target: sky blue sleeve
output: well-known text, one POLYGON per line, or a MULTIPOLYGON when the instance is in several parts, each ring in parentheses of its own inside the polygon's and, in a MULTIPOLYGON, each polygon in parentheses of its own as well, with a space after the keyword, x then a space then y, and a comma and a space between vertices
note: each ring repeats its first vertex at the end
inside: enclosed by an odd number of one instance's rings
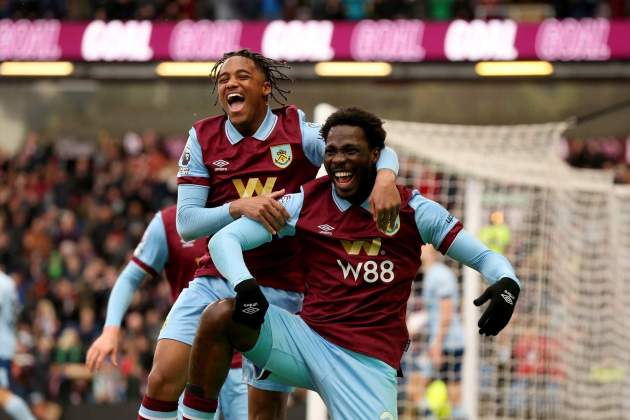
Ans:
MULTIPOLYGON (((198 141, 195 129, 191 128, 189 132, 189 136, 186 144, 179 161, 179 170, 177 176, 178 178, 187 177, 209 179, 209 173, 203 161, 203 156, 201 147, 198 141)), ((199 182, 204 182, 207 186, 207 181, 199 180, 199 182)))
POLYGON ((316 167, 320 167, 323 162, 325 144, 323 139, 320 134, 321 124, 306 121, 305 113, 301 110, 298 110, 300 124, 300 128, 302 136, 302 143, 303 151, 308 160, 316 167))
MULTIPOLYGON (((298 110, 302 140, 302 145, 304 153, 307 158, 314 166, 319 167, 323 164, 325 144, 320 132, 321 128, 321 124, 306 121, 305 113, 301 110, 298 110)), ((377 162, 377 169, 389 169, 398 175, 399 165, 398 158, 396 152, 389 147, 385 147, 381 152, 380 156, 377 162)))
MULTIPOLYGON (((210 254, 216 267, 223 277, 227 279, 231 286, 235 287, 242 281, 253 278, 246 265, 243 256, 243 252, 260 246, 272 240, 272 235, 257 221, 242 217, 222 229, 213 236, 209 243, 210 254)), ((290 220, 280 233, 283 236, 290 236, 295 233, 295 228, 302 205, 303 195, 300 193, 284 196, 279 202, 283 204, 291 216, 290 220)))
POLYGON ((480 272, 487 281, 492 284, 504 277, 512 279, 521 287, 521 283, 517 277, 511 264, 504 256, 490 250, 476 238, 464 230, 461 230, 446 253, 450 257, 480 272))
POLYGON ((105 326, 120 326, 123 318, 132 300, 133 295, 146 275, 146 272, 131 260, 120 274, 115 283, 110 295, 107 308, 107 312, 105 326))
POLYGON ((220 206, 209 208, 205 208, 209 192, 208 188, 202 186, 189 184, 179 184, 178 189, 176 223, 176 229, 183 240, 188 241, 203 237, 212 235, 219 230, 230 223, 234 220, 230 214, 229 209, 230 203, 226 203, 220 206))
POLYGON ((414 191, 412 196, 409 202, 409 206, 415 210, 415 221, 422 240, 425 244, 432 244, 434 248, 439 250, 443 241, 449 232, 459 223, 457 219, 451 215, 446 209, 439 204, 420 195, 419 191, 414 191))
POLYGON ((152 268, 154 272, 148 274, 156 275, 162 271, 168 259, 168 249, 166 233, 160 211, 154 217, 145 231, 141 240, 134 251, 133 257, 137 259, 142 263, 152 268))
POLYGON ((376 165, 378 170, 385 169, 389 169, 393 171, 398 176, 399 166, 398 157, 395 151, 389 147, 385 146, 381 151, 379 158, 376 165))

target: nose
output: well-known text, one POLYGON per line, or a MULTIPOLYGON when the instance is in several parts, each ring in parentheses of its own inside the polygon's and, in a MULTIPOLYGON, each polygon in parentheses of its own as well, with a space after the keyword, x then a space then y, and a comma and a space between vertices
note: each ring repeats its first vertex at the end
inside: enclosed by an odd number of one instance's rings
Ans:
POLYGON ((337 151, 332 157, 331 159, 333 164, 339 164, 345 162, 346 158, 345 153, 344 153, 341 151, 337 151))

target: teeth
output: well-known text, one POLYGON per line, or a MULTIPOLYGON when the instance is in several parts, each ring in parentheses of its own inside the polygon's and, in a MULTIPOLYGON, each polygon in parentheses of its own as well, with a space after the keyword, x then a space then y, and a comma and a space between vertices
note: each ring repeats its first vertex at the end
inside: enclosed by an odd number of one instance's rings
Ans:
POLYGON ((335 176, 338 177, 348 177, 352 175, 352 173, 351 172, 343 171, 337 171, 339 172, 335 172, 335 176))
POLYGON ((244 99, 243 95, 242 95, 238 93, 232 93, 227 96, 228 101, 229 100, 235 98, 239 98, 244 99))

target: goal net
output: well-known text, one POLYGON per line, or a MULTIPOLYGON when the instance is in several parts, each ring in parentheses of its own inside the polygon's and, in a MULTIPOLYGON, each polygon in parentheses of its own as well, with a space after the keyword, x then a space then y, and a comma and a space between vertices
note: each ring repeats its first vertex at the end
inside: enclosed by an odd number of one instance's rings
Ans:
MULTIPOLYGON (((512 323, 496 338, 478 337, 476 323, 481 312, 470 303, 486 286, 478 276, 447 261, 461 282, 461 312, 466 337, 463 376, 462 399, 469 418, 502 419, 618 419, 626 417, 630 398, 629 373, 630 362, 630 194, 613 184, 612 175, 606 172, 573 169, 561 160, 555 150, 567 123, 507 126, 459 126, 387 121, 388 144, 398 151, 401 164, 400 181, 445 206, 473 233, 512 262, 524 286, 512 323)), ((422 369, 427 362, 426 328, 412 326, 413 347, 405 356, 406 377, 399 385, 401 418, 423 418, 437 402, 417 397, 426 394, 425 384, 440 376, 438 372, 422 369)), ((411 320, 422 310, 421 293, 422 281, 417 281, 409 306, 411 320)), ((452 379, 455 373, 446 371, 446 377, 452 379)))

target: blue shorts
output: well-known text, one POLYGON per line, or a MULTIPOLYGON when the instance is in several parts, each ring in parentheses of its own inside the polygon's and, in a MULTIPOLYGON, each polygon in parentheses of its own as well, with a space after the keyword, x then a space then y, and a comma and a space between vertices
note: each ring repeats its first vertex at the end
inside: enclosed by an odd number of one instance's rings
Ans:
MULTIPOLYGON (((221 278, 213 277, 200 277, 194 279, 181 293, 170 311, 161 329, 158 339, 172 339, 192 346, 201 314, 207 306, 221 299, 233 298, 235 293, 227 281, 221 278)), ((298 313, 301 309, 303 294, 265 287, 260 287, 269 302, 283 308, 292 313, 298 313)), ((260 389, 281 392, 292 392, 292 387, 265 380, 257 380, 251 372, 255 369, 252 364, 244 360, 243 367, 243 373, 246 383, 260 389)))
POLYGON ((243 381, 243 373, 241 368, 232 368, 229 371, 226 381, 222 387, 219 395, 218 408, 215 418, 221 418, 220 413, 222 414, 224 420, 242 420, 248 418, 248 401, 247 386, 243 381))
POLYGON ((10 388, 11 368, 12 361, 9 359, 0 358, 0 388, 4 388, 6 389, 10 388))
POLYGON ((338 420, 355 420, 359 419, 392 420, 397 418, 397 381, 396 370, 384 362, 374 358, 347 350, 326 340, 309 327, 300 317, 274 305, 270 305, 256 345, 243 355, 262 369, 271 372, 268 379, 313 390, 319 393, 328 408, 331 418, 338 420))

